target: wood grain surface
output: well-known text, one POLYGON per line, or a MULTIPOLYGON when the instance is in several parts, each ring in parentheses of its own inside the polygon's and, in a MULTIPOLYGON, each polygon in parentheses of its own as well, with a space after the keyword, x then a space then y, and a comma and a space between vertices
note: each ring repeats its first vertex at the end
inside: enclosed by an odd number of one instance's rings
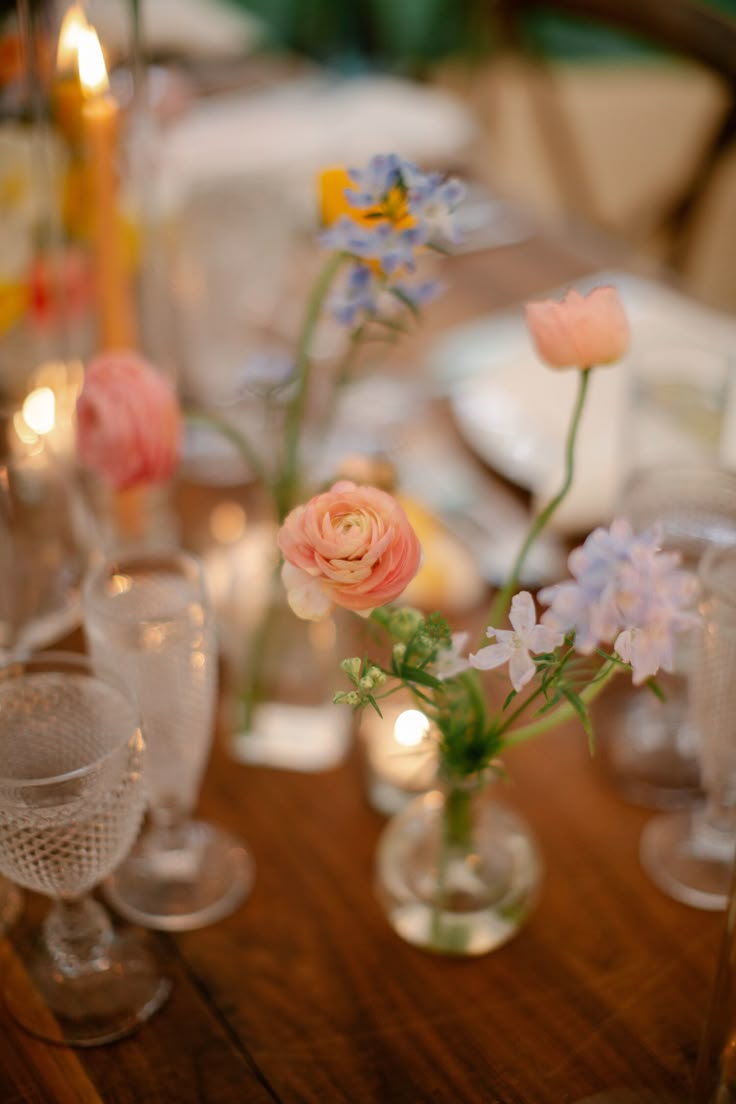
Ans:
MULTIPOLYGON (((37 1042, 16 1028, 0 1006, 0 1104, 259 1104, 270 1101, 300 1104, 563 1104, 617 1088, 648 1090, 658 1100, 686 1101, 715 963, 723 917, 676 904, 650 885, 638 862, 639 836, 649 814, 619 801, 591 759, 583 732, 571 724, 507 755, 510 782, 498 786, 498 797, 524 814, 538 838, 546 869, 540 901, 528 924, 511 943, 484 957, 467 961, 433 956, 404 944, 389 928, 373 896, 373 855, 384 821, 366 802, 358 749, 338 769, 312 775, 239 765, 229 757, 224 732, 219 732, 201 796, 200 814, 241 835, 254 853, 257 871, 253 894, 234 916, 198 932, 152 938, 175 985, 170 1002, 132 1037, 111 1045, 75 1052, 37 1042)), ((450 267, 452 294, 437 304, 429 334, 460 318, 518 301, 585 271, 587 260, 537 239, 523 248, 457 259, 450 267)), ((29 896, 22 926, 38 920, 46 903, 29 896)), ((194 532, 198 498, 192 496, 187 520, 194 532)), ((13 965, 11 947, 3 946, 3 969, 13 965)))

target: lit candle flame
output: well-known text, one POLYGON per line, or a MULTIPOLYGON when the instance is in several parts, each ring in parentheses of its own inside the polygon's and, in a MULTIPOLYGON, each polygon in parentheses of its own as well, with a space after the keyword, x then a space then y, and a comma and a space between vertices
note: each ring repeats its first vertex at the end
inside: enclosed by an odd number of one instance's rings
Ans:
POLYGON ((23 420, 32 431, 39 436, 48 434, 53 430, 55 423, 55 408, 56 404, 54 392, 48 387, 39 387, 28 394, 23 402, 22 409, 23 420))
POLYGON ((103 54, 98 35, 93 28, 87 26, 79 30, 77 53, 80 83, 85 94, 89 96, 104 94, 109 86, 109 82, 103 54))
POLYGON ((62 22, 57 49, 56 65, 59 71, 77 70, 81 35, 88 29, 88 24, 82 8, 77 4, 73 4, 66 13, 62 22))
POLYGON ((430 727, 429 719, 420 710, 408 709, 400 713, 395 722, 393 732, 396 742, 404 747, 414 747, 419 745, 428 734, 430 727))

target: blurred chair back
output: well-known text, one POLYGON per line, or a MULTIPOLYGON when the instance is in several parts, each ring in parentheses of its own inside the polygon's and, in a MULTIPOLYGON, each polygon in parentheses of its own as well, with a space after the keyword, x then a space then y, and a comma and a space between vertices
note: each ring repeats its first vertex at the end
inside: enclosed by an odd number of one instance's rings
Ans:
POLYGON ((503 47, 534 63, 542 82, 534 99, 533 108, 550 171, 564 204, 593 223, 605 224, 590 183, 580 145, 560 91, 553 66, 531 31, 533 17, 552 14, 580 18, 588 23, 630 34, 661 51, 698 64, 712 73, 724 91, 724 107, 710 133, 703 133, 701 147, 694 155, 689 175, 657 215, 657 226, 648 228, 663 242, 664 259, 677 270, 686 267, 693 226, 722 160, 736 139, 736 19, 703 0, 490 0, 490 11, 497 39, 503 47))

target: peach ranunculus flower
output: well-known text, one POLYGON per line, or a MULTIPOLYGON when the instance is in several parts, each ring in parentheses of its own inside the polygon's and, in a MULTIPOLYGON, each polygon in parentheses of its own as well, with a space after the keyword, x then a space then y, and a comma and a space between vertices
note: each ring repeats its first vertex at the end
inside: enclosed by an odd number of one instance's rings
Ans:
POLYGON ((282 577, 292 611, 302 619, 321 620, 337 605, 364 614, 397 598, 417 572, 421 559, 421 546, 401 505, 388 493, 371 486, 359 486, 349 481, 339 481, 328 491, 317 495, 288 514, 278 534, 278 543, 285 560, 282 577))
POLYGON ((77 404, 77 446, 81 461, 119 491, 141 484, 164 482, 173 474, 179 459, 182 419, 177 398, 172 384, 141 356, 133 352, 119 351, 99 355, 87 365, 82 389, 77 404))
POLYGON ((561 302, 550 300, 529 303, 526 307, 526 320, 538 353, 548 365, 555 368, 576 367, 583 369, 612 363, 623 356, 629 345, 629 324, 616 288, 609 286, 599 286, 584 296, 572 288, 561 302))

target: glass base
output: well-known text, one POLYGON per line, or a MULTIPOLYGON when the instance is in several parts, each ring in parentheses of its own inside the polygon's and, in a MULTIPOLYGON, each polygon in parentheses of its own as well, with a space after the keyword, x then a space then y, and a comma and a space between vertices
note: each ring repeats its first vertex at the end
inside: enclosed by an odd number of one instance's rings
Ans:
POLYGON ((523 819, 509 809, 486 799, 476 813, 471 846, 461 850, 454 848, 443 855, 443 795, 435 790, 414 799, 388 823, 379 841, 376 863, 376 890, 380 902, 394 931, 407 942, 433 952, 470 956, 488 953, 511 939, 524 924, 537 899, 543 869, 536 844, 523 819))
POLYGON ((243 842, 218 827, 200 821, 193 821, 169 830, 151 828, 143 834, 127 858, 104 883, 103 888, 108 902, 124 917, 147 928, 168 931, 193 930, 210 924, 232 913, 246 898, 253 884, 255 867, 252 857, 243 842))
POLYGON ((696 750, 697 737, 687 714, 686 689, 682 677, 664 674, 657 679, 666 695, 666 702, 661 702, 652 694, 627 688, 610 702, 604 722, 597 726, 596 761, 608 782, 624 800, 644 808, 668 810, 689 808, 702 799, 699 763, 696 750))
POLYGON ((17 918, 22 908, 22 894, 19 888, 5 878, 0 877, 0 936, 4 934, 13 924, 17 918))
POLYGON ((640 860, 643 868, 657 886, 674 899, 703 910, 721 910, 726 907, 732 869, 735 842, 733 834, 709 826, 698 812, 683 811, 658 816, 649 821, 643 830, 640 843, 640 860))
POLYGON ((129 1035, 152 1016, 165 1002, 171 991, 171 981, 161 975, 155 958, 141 941, 139 934, 125 932, 116 935, 103 956, 87 972, 75 977, 66 976, 42 945, 34 947, 31 953, 18 952, 4 978, 4 998, 9 1011, 17 1023, 30 1034, 47 1042, 74 1047, 89 1047, 108 1043, 129 1035))

